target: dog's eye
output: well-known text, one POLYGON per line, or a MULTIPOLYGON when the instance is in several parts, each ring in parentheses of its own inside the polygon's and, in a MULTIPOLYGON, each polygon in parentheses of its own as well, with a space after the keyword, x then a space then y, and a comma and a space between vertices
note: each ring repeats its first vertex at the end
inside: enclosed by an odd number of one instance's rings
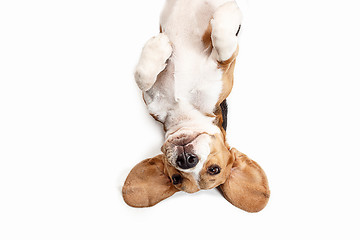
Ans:
POLYGON ((220 173, 221 172, 221 168, 217 165, 211 165, 207 170, 207 172, 211 175, 215 175, 220 173))
POLYGON ((177 174, 174 174, 172 177, 172 183, 175 185, 182 183, 182 179, 181 175, 177 174))

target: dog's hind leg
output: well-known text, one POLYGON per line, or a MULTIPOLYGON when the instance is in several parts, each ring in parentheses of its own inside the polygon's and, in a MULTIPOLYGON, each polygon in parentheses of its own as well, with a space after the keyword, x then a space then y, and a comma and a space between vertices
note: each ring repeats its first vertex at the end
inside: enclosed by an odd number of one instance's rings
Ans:
POLYGON ((165 33, 161 33, 156 36, 147 41, 147 42, 143 48, 140 59, 136 67, 134 76, 137 84, 140 89, 145 92, 149 90, 154 84, 157 78, 158 74, 164 70, 167 64, 166 63, 171 55, 173 50, 169 39, 165 33))

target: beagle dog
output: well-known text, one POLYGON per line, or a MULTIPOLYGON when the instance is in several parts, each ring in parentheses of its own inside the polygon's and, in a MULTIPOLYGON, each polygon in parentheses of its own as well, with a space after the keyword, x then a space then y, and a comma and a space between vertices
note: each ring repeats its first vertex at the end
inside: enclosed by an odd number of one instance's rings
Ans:
POLYGON ((179 191, 193 193, 203 189, 219 188, 227 200, 234 205, 249 212, 257 212, 264 208, 268 201, 270 193, 265 173, 258 164, 234 148, 230 148, 226 141, 227 108, 226 99, 230 93, 233 85, 233 75, 238 48, 238 35, 241 25, 242 15, 235 1, 231 0, 167 0, 160 21, 160 33, 145 44, 135 71, 135 81, 143 93, 143 98, 151 115, 164 126, 165 141, 161 149, 162 154, 141 162, 132 169, 125 182, 122 192, 125 202, 132 207, 150 207, 179 191))

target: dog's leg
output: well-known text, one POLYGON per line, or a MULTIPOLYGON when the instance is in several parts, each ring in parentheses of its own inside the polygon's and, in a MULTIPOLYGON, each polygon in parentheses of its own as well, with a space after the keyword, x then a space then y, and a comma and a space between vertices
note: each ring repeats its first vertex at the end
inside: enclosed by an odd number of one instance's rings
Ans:
POLYGON ((134 74, 136 82, 139 88, 143 91, 148 91, 154 84, 157 78, 158 74, 164 70, 166 66, 166 61, 171 55, 173 50, 169 39, 165 33, 160 33, 160 34, 150 39, 145 45, 142 51, 142 53, 134 74))
POLYGON ((211 21, 212 32, 211 37, 212 41, 215 51, 213 52, 217 61, 220 62, 224 62, 228 60, 233 57, 236 52, 238 44, 238 34, 240 29, 241 23, 242 15, 239 8, 235 2, 227 2, 219 7, 215 12, 212 20, 211 21))

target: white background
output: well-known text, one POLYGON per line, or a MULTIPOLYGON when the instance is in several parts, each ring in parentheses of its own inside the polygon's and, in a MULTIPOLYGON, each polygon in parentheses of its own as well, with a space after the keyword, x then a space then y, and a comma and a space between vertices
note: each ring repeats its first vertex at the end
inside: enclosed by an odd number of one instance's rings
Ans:
POLYGON ((32 1, 2 0, 0 5, 0 238, 5 240, 18 239, 153 239, 226 239, 232 237, 239 239, 359 239, 359 216, 360 106, 360 18, 358 1, 306 0, 250 0, 238 1, 244 14, 234 88, 229 98, 228 142, 258 162, 267 173, 272 193, 268 206, 261 213, 251 214, 233 207, 215 189, 194 194, 179 193, 151 208, 134 210, 123 202, 119 189, 122 181, 132 167, 141 160, 159 153, 163 139, 161 126, 148 115, 132 75, 144 42, 159 31, 158 20, 164 1, 135 0, 127 1, 93 0, 32 1))

